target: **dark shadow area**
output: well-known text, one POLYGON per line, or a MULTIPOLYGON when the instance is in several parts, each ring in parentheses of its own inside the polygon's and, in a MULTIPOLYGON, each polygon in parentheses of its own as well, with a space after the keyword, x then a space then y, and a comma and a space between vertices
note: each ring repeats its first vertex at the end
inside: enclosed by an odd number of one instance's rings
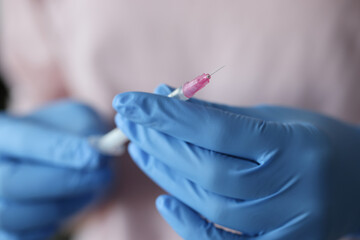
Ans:
POLYGON ((5 109, 8 97, 8 91, 6 87, 3 82, 3 79, 0 74, 0 110, 5 109))

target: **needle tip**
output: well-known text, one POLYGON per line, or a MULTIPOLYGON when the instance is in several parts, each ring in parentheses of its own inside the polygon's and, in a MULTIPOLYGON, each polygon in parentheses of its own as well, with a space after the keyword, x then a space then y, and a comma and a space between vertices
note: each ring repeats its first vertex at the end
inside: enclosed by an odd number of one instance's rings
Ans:
POLYGON ((224 68, 226 65, 223 65, 223 66, 219 68, 209 75, 211 76, 215 74, 217 72, 224 68))

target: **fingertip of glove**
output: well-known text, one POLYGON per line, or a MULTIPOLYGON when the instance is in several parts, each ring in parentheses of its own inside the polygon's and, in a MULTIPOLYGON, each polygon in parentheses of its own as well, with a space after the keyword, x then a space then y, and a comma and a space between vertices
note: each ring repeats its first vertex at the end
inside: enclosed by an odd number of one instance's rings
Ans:
POLYGON ((126 107, 126 108, 132 105, 136 105, 135 106, 142 103, 142 102, 147 100, 153 94, 144 92, 125 92, 115 96, 112 103, 114 109, 117 111, 121 108, 126 107))
POLYGON ((115 96, 112 103, 113 108, 117 111, 118 111, 118 109, 131 102, 134 98, 134 93, 132 92, 124 92, 126 93, 122 93, 115 96))
POLYGON ((173 88, 165 84, 161 84, 159 85, 158 85, 154 91, 154 93, 161 95, 167 95, 173 91, 173 88))
POLYGON ((161 195, 157 197, 156 201, 156 205, 157 209, 161 212, 167 211, 168 210, 172 200, 170 196, 166 195, 161 195))
POLYGON ((118 113, 115 120, 117 121, 119 118, 124 117, 131 119, 138 119, 141 115, 141 111, 135 102, 134 105, 132 102, 135 100, 137 93, 133 93, 129 92, 130 93, 126 93, 120 94, 114 98, 113 103, 113 107, 117 112, 118 113))
POLYGON ((149 93, 139 92, 129 92, 127 93, 120 94, 114 98, 113 102, 113 106, 117 113, 121 115, 121 118, 125 118, 139 124, 153 125, 155 121, 159 124, 163 124, 164 118, 168 120, 167 114, 174 115, 176 110, 177 101, 171 101, 168 97, 149 93))

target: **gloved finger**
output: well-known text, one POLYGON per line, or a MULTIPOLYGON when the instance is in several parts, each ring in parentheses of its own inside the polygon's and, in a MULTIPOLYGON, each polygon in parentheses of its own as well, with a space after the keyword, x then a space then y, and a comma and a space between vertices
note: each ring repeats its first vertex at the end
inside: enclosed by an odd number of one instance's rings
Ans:
POLYGON ((167 96, 177 88, 175 88, 165 84, 161 84, 159 85, 154 89, 154 93, 160 95, 167 96))
POLYGON ((49 202, 18 202, 0 201, 0 229, 11 232, 21 232, 39 229, 44 227, 58 224, 81 209, 92 200, 93 194, 86 194, 82 196, 49 202))
POLYGON ((118 95, 112 103, 121 116, 144 126, 149 127, 193 144, 215 151, 231 155, 240 156, 243 158, 256 159, 263 154, 278 150, 287 140, 288 135, 290 132, 289 128, 279 123, 266 121, 224 111, 217 109, 181 101, 153 94, 134 92, 129 92, 118 95), (275 136, 278 141, 273 141, 275 136))
POLYGON ((294 240, 315 239, 327 239, 327 237, 317 232, 322 232, 317 230, 322 227, 318 225, 320 223, 309 219, 310 214, 304 213, 293 217, 287 220, 284 224, 273 230, 268 232, 259 234, 260 235, 256 237, 252 240, 285 240, 290 239, 294 240))
POLYGON ((288 220, 285 224, 271 231, 254 238, 254 240, 281 240, 290 239, 294 240, 313 239, 326 239, 325 236, 316 235, 315 231, 309 231, 309 229, 316 229, 320 228, 316 222, 312 222, 307 219, 309 215, 305 214, 301 214, 288 220))
POLYGON ((26 232, 20 232, 22 233, 17 232, 13 232, 1 231, 0 229, 0 240, 42 240, 49 239, 54 233, 56 229, 56 226, 49 226, 38 230, 26 232))
POLYGON ((65 100, 59 100, 53 103, 47 105, 37 110, 30 115, 24 118, 25 119, 34 121, 40 124, 44 124, 58 129, 64 131, 82 136, 98 135, 103 133, 108 129, 106 128, 107 124, 105 123, 104 119, 89 106, 73 100, 67 99, 65 100))
POLYGON ((130 144, 129 151, 136 164, 156 183, 162 188, 199 213, 211 221, 225 227, 246 233, 251 236, 261 231, 266 232, 271 230, 282 224, 291 214, 287 209, 297 209, 302 210, 297 203, 289 203, 290 205, 284 206, 280 198, 284 197, 292 188, 293 182, 274 195, 260 199, 245 201, 238 200, 231 198, 224 197, 206 190, 195 183, 183 177, 176 171, 170 168, 151 156, 142 151, 130 144), (268 219, 271 215, 271 220, 268 219))
POLYGON ((210 191, 228 197, 240 199, 253 199, 270 195, 280 190, 287 180, 281 176, 274 176, 273 171, 268 170, 273 167, 277 167, 279 163, 268 164, 261 166, 249 160, 241 159, 211 151, 177 139, 165 134, 152 129, 134 123, 126 119, 117 119, 118 126, 134 144, 140 146, 142 150, 164 163, 168 166, 180 172, 185 177, 205 188, 210 191), (261 182, 267 184, 258 184, 261 182))
MULTIPOLYGON (((260 108, 256 107, 237 107, 231 106, 224 104, 220 104, 206 101, 198 99, 194 97, 186 101, 193 103, 204 106, 213 108, 218 109, 232 113, 240 114, 246 116, 257 118, 265 120, 269 120, 267 114, 268 116, 267 112, 262 111, 260 108)), ((166 96, 176 89, 172 87, 165 84, 161 84, 155 89, 154 93, 166 96)))
POLYGON ((163 217, 169 224, 180 236, 186 240, 195 240, 199 239, 206 240, 215 240, 219 239, 224 240, 232 239, 243 240, 281 240, 290 239, 295 240, 312 239, 321 239, 325 238, 320 236, 316 238, 309 236, 309 232, 302 229, 299 225, 303 225, 303 221, 306 219, 306 215, 301 215, 291 220, 282 226, 270 232, 252 237, 244 235, 233 234, 214 227, 214 225, 200 217, 198 213, 195 212, 187 206, 175 198, 168 196, 160 196, 156 202, 157 209, 163 217))
POLYGON ((37 165, 15 162, 8 160, 0 161, 0 181, 7 184, 0 184, 0 197, 4 199, 22 201, 50 199, 80 195, 98 190, 104 187, 111 177, 109 168, 102 168, 92 171, 81 171, 63 168, 56 168, 47 166, 37 165))
POLYGON ((35 162, 49 165, 53 165, 78 169, 95 168, 101 165, 104 160, 99 152, 91 146, 86 138, 81 137, 71 134, 66 133, 60 130, 56 130, 39 125, 29 121, 22 121, 16 118, 4 115, 0 115, 0 152, 4 155, 22 159, 28 159, 35 162))
POLYGON ((188 240, 247 240, 251 238, 243 236, 234 234, 215 227, 212 223, 207 222, 205 219, 201 218, 199 214, 195 212, 187 206, 175 198, 167 195, 163 195, 158 197, 156 201, 156 206, 158 210, 163 217, 168 223, 183 239, 188 240))

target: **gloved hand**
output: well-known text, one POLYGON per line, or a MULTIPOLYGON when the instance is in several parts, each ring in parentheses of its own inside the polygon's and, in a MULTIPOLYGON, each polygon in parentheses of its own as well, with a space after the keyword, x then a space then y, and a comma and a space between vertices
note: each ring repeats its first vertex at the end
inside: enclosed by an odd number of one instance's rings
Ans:
MULTIPOLYGON (((149 93, 129 92, 118 95, 113 102, 113 106, 118 112, 116 119, 117 126, 132 140, 129 149, 132 158, 145 173, 172 196, 160 196, 157 200, 158 210, 179 235, 185 239, 208 240, 212 239, 297 240, 307 240, 336 239, 345 234, 358 230, 360 226, 360 134, 359 128, 316 113, 283 107, 264 106, 240 108, 214 104, 193 99, 185 102, 149 93), (242 232, 241 236, 218 229, 212 223, 242 232)), ((162 84, 156 92, 166 96, 172 90, 162 84)))
POLYGON ((97 195, 110 179, 110 173, 106 163, 107 160, 87 143, 87 136, 104 132, 104 123, 96 113, 87 106, 67 100, 52 104, 28 116, 22 117, 17 117, 4 113, 0 113, 0 240, 34 240, 47 239, 65 219, 81 209, 97 195))

